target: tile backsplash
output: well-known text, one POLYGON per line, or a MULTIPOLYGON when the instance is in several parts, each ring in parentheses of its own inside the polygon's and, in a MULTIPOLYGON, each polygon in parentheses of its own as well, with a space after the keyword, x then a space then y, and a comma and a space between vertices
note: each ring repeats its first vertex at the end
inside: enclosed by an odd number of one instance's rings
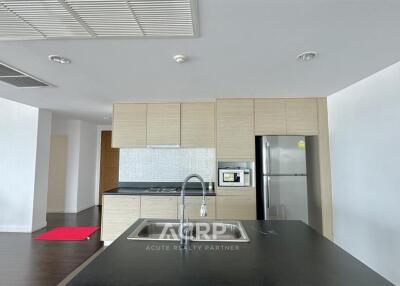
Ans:
POLYGON ((181 182, 188 174, 196 173, 203 177, 204 181, 215 181, 215 148, 200 148, 154 149, 134 149, 120 149, 119 178, 119 182, 181 182))

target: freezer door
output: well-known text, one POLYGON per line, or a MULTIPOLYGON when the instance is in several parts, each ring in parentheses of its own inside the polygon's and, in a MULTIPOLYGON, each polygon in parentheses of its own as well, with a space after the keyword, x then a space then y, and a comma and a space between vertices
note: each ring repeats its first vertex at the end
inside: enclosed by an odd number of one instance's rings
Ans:
POLYGON ((307 176, 267 176, 269 179, 269 196, 267 204, 269 204, 268 213, 268 219, 273 220, 301 220, 308 224, 308 210, 307 187, 307 176))
POLYGON ((264 140, 263 153, 266 160, 264 164, 268 172, 264 172, 264 174, 306 174, 306 166, 305 141, 305 136, 265 136, 264 140))

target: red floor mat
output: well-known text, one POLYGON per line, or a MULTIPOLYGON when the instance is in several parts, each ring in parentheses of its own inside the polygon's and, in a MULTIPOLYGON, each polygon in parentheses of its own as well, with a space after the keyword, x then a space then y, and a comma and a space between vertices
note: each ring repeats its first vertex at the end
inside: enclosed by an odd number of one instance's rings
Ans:
POLYGON ((91 226, 87 227, 80 226, 78 227, 57 227, 35 238, 35 240, 41 240, 64 241, 80 241, 88 239, 95 232, 100 229, 99 227, 95 227, 91 226))

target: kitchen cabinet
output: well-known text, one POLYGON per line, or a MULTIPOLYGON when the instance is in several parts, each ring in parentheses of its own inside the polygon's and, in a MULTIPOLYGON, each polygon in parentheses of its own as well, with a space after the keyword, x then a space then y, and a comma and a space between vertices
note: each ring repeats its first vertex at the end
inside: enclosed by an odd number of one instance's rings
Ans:
POLYGON ((300 98, 296 99, 255 99, 255 135, 318 135, 318 122, 317 99, 311 98, 300 98))
POLYGON ((147 109, 146 104, 124 103, 118 103, 113 105, 113 118, 112 122, 113 126, 112 139, 112 148, 131 148, 135 147, 140 148, 146 146, 146 111, 147 109))
POLYGON ((117 238, 121 234, 140 217, 140 196, 131 196, 127 195, 121 196, 116 196, 105 195, 103 198, 102 221, 101 234, 101 241, 111 241, 117 238))
POLYGON ((217 159, 253 159, 255 155, 254 144, 254 99, 223 99, 217 101, 216 121, 217 125, 217 159))
POLYGON ((211 148, 215 147, 215 103, 181 103, 181 146, 189 148, 211 148))
POLYGON ((177 219, 178 215, 177 196, 141 196, 141 218, 151 218, 172 219, 177 219))
POLYGON ((216 196, 216 205, 217 219, 244 219, 242 220, 251 219, 256 219, 256 201, 255 192, 244 195, 240 195, 232 196, 228 195, 224 196, 216 196))
POLYGON ((180 145, 180 105, 181 104, 176 103, 165 104, 147 104, 147 145, 180 145))
POLYGON ((286 135, 286 99, 255 99, 255 135, 286 135))
POLYGON ((303 98, 299 99, 286 99, 286 114, 287 122, 286 120, 287 130, 287 135, 318 135, 318 118, 317 103, 317 99, 313 98, 303 98))
MULTIPOLYGON (((211 196, 206 197, 207 209, 207 216, 205 217, 201 217, 200 214, 200 210, 202 203, 202 196, 186 196, 185 199, 186 210, 185 211, 185 217, 191 219, 215 219, 216 217, 215 208, 216 210, 216 201, 215 197, 211 197, 211 196)), ((180 208, 181 200, 179 196, 178 203, 178 217, 180 217, 180 208)))

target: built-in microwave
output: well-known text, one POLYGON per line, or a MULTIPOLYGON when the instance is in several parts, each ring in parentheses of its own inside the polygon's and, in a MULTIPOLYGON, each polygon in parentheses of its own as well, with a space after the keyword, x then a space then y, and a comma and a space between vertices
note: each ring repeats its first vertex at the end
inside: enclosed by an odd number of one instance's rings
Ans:
POLYGON ((251 184, 251 171, 250 169, 228 168, 223 168, 219 169, 219 186, 250 186, 251 184))

